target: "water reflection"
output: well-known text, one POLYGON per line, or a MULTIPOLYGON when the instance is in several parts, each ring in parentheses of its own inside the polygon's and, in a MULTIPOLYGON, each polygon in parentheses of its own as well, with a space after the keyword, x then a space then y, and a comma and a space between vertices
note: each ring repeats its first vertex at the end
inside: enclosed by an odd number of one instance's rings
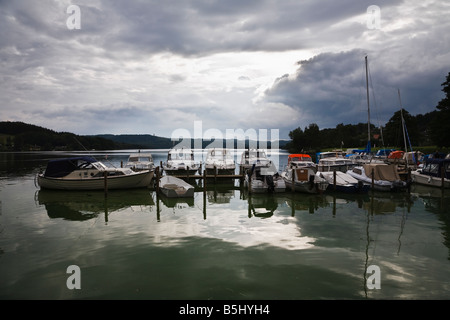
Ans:
POLYGON ((44 205, 48 215, 51 218, 60 218, 73 221, 83 221, 98 217, 98 215, 104 213, 106 223, 108 220, 108 215, 114 212, 130 208, 147 208, 155 205, 150 191, 144 189, 131 192, 119 190, 110 191, 106 198, 104 193, 100 191, 93 191, 89 192, 77 191, 47 190, 42 189, 37 191, 35 195, 35 199, 39 205, 44 205))

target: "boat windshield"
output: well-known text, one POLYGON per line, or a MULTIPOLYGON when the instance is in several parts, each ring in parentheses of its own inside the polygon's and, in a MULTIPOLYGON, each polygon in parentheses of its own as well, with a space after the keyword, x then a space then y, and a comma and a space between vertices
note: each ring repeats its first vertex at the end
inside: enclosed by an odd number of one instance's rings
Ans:
POLYGON ((93 166, 98 170, 101 171, 105 171, 107 168, 103 163, 99 162, 93 162, 92 165, 93 166))

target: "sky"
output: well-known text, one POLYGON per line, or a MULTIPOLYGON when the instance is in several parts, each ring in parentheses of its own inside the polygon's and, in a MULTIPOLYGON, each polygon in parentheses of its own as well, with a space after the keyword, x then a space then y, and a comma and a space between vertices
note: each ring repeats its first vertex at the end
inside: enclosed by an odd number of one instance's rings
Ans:
POLYGON ((339 124, 368 123, 365 60, 367 55, 369 82, 369 103, 372 123, 377 126, 384 125, 401 106, 412 115, 423 114, 436 110, 436 105, 444 96, 442 85, 450 71, 450 2, 433 0, 407 1, 394 0, 342 1, 314 0, 166 0, 59 1, 1 0, 0 5, 0 120, 26 122, 61 132, 70 132, 81 135, 110 134, 152 134, 169 138, 182 132, 193 137, 205 137, 212 132, 225 138, 229 134, 256 132, 259 137, 287 139, 290 131, 316 123, 320 129, 333 128, 339 124))

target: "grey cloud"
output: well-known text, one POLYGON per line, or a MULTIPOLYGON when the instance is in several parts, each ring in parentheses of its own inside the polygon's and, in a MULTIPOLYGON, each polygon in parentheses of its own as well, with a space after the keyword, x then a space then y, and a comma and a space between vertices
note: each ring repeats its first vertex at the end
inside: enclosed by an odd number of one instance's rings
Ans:
POLYGON ((335 127, 338 123, 353 124, 361 122, 367 122, 367 105, 364 56, 369 53, 370 94, 369 99, 371 104, 372 122, 377 125, 384 125, 388 120, 400 107, 397 92, 398 88, 402 93, 402 106, 412 114, 423 114, 434 110, 437 103, 442 97, 440 85, 450 70, 441 66, 424 72, 412 68, 402 69, 403 66, 418 63, 414 58, 394 67, 389 63, 385 63, 382 59, 389 59, 389 55, 378 52, 370 52, 360 49, 335 53, 322 53, 308 60, 300 61, 297 74, 293 77, 280 77, 270 89, 265 92, 265 100, 274 103, 283 103, 297 110, 302 115, 300 127, 306 126, 310 123, 317 123, 320 128, 335 127), (399 73, 403 74, 400 83, 395 75, 399 73))

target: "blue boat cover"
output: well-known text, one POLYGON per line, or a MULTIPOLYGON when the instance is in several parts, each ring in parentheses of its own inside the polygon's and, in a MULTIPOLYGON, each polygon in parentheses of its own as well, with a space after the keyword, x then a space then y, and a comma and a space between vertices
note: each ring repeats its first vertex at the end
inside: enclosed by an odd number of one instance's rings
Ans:
POLYGON ((442 177, 442 168, 444 168, 444 176, 446 179, 450 179, 450 159, 429 158, 425 160, 425 164, 423 169, 422 170, 422 174, 423 174, 436 177, 442 177))
POLYGON ((45 171, 45 177, 63 177, 69 174, 75 170, 78 169, 81 164, 85 163, 89 163, 98 162, 94 158, 86 156, 81 157, 76 157, 66 158, 51 160, 48 162, 47 167, 45 171))

